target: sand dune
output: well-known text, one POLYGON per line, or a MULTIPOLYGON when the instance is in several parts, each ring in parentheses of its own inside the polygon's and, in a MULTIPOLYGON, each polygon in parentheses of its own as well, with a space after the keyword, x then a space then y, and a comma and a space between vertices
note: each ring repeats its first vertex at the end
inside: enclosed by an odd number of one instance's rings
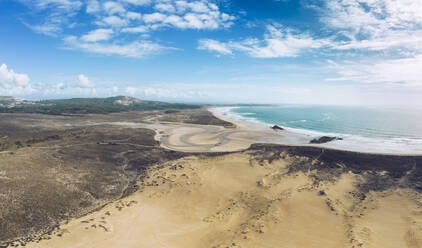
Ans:
POLYGON ((362 176, 351 173, 344 173, 339 178, 322 181, 315 181, 315 172, 289 172, 289 168, 293 163, 308 158, 288 157, 270 162, 261 162, 248 152, 208 157, 188 157, 153 167, 149 170, 145 179, 139 182, 140 190, 118 202, 110 204, 99 211, 63 225, 50 236, 38 243, 29 243, 26 247, 51 248, 123 247, 127 248, 156 247, 300 247, 422 247, 422 211, 420 198, 409 190, 399 189, 369 193, 363 201, 360 197, 356 185, 362 180, 362 176))

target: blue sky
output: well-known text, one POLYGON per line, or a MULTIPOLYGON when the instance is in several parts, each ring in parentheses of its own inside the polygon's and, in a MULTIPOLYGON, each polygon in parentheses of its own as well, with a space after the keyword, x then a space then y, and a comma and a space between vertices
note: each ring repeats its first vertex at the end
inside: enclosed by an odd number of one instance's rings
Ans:
POLYGON ((334 104, 422 105, 422 2, 418 0, 240 0, 62 0, 0 0, 0 95, 10 95, 32 99, 79 97, 101 97, 117 95, 129 95, 145 99, 190 102, 233 103, 301 103, 334 104))

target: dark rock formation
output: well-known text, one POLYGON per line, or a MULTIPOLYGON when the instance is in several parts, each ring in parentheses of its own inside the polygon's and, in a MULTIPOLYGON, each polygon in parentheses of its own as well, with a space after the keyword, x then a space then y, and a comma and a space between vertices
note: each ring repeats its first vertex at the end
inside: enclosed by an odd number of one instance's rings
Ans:
POLYGON ((277 125, 275 125, 270 128, 276 131, 279 130, 283 130, 285 129, 277 125))
POLYGON ((313 144, 321 144, 330 142, 336 140, 343 140, 343 139, 338 137, 322 136, 323 137, 316 138, 311 140, 310 143, 313 144))

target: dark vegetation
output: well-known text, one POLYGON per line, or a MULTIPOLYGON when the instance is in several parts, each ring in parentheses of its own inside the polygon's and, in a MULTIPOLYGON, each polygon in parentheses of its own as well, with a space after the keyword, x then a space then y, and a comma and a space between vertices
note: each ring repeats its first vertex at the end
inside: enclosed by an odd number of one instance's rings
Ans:
POLYGON ((235 126, 231 123, 215 117, 212 113, 203 109, 199 109, 195 110, 171 110, 165 111, 163 116, 157 119, 163 122, 176 122, 192 124, 209 125, 216 125, 230 128, 235 126))
POLYGON ((117 97, 103 98, 78 98, 54 100, 46 100, 34 102, 30 104, 20 104, 13 107, 1 106, 0 104, 0 113, 33 113, 55 115, 93 114, 103 114, 128 111, 144 111, 153 110, 176 109, 197 109, 202 107, 198 105, 186 104, 169 103, 154 101, 145 101, 134 98, 122 96, 117 97))
POLYGON ((422 193, 422 156, 404 156, 392 155, 370 154, 311 147, 301 147, 259 144, 255 144, 249 149, 253 156, 261 162, 266 161, 270 163, 275 160, 285 158, 287 154, 290 156, 306 157, 306 160, 296 159, 289 168, 290 173, 294 173, 298 171, 308 172, 315 171, 314 175, 316 182, 326 180, 334 180, 342 174, 350 171, 354 173, 362 176, 364 180, 358 186, 360 192, 364 194, 370 191, 381 191, 396 187, 409 188, 418 191, 422 193))
POLYGON ((62 220, 83 215, 136 190, 135 182, 142 176, 144 171, 151 165, 180 158, 189 154, 162 149, 153 137, 155 132, 145 129, 135 129, 106 126, 95 126, 87 128, 78 128, 59 132, 54 135, 48 134, 44 137, 30 138, 19 141, 20 145, 10 144, 14 149, 0 155, 0 221, 0 243, 23 238, 25 242, 41 234, 50 232, 62 220))

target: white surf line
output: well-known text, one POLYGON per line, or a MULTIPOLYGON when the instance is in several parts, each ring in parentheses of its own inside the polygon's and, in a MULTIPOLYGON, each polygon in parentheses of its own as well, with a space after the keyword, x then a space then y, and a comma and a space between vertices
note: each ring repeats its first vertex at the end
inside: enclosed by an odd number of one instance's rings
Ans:
MULTIPOLYGON (((421 155, 416 153, 406 154, 382 151, 381 152, 373 151, 364 151, 350 147, 342 147, 335 143, 317 144, 310 144, 308 136, 294 133, 285 130, 281 131, 274 131, 268 126, 262 124, 248 123, 240 124, 234 120, 235 128, 227 128, 219 126, 178 123, 142 122, 143 123, 131 122, 110 122, 92 123, 86 124, 87 126, 98 125, 112 125, 123 126, 133 128, 145 128, 153 131, 157 134, 153 137, 159 142, 161 147, 171 150, 186 152, 227 152, 240 151, 246 149, 252 145, 257 143, 274 144, 292 146, 305 146, 347 151, 377 154, 408 155, 421 155)), ((219 116, 216 117, 223 119, 219 116)))
MULTIPOLYGON (((337 150, 365 153, 391 155, 418 156, 422 155, 422 148, 409 147, 410 150, 402 149, 395 149, 387 145, 389 144, 377 143, 365 143, 365 141, 358 142, 354 142, 350 140, 336 141, 320 144, 311 144, 310 140, 316 137, 298 132, 290 128, 285 128, 287 129, 280 132, 284 137, 283 139, 279 140, 272 135, 266 137, 270 140, 264 141, 255 139, 255 143, 267 143, 284 145, 295 146, 301 146, 314 147, 337 150)), ((252 122, 241 119, 237 119, 229 113, 230 107, 213 107, 207 109, 218 118, 232 123, 247 130, 257 130, 265 132, 263 133, 269 133, 265 130, 270 130, 270 125, 256 122, 252 122)), ((325 135, 331 136, 331 134, 327 134, 325 135)), ((265 134, 261 139, 265 138, 265 134)))

